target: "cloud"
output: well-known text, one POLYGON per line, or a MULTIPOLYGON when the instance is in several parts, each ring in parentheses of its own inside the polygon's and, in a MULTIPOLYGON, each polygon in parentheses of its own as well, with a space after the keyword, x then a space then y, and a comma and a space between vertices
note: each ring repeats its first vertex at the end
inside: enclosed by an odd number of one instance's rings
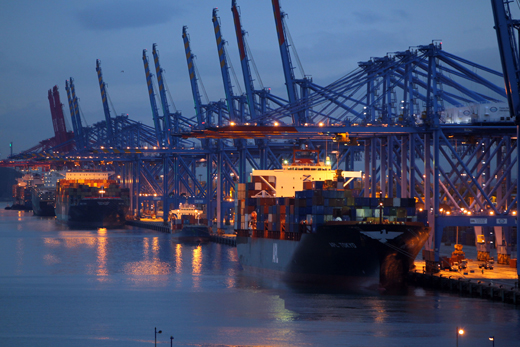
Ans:
POLYGON ((379 14, 373 11, 368 10, 364 10, 362 11, 356 11, 352 13, 354 19, 360 23, 368 25, 373 25, 387 20, 379 14))
POLYGON ((76 14, 80 24, 85 28, 89 30, 101 31, 106 30, 117 30, 129 28, 140 28, 169 22, 172 17, 181 15, 183 11, 171 4, 166 3, 127 1, 118 1, 111 3, 101 3, 79 10, 76 14))

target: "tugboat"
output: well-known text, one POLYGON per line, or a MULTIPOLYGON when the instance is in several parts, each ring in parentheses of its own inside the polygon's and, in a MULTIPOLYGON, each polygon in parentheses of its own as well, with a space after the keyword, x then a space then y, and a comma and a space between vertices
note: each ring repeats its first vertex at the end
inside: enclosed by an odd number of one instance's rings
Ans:
POLYGON ((202 243, 210 241, 210 229, 207 225, 199 224, 202 211, 197 209, 195 205, 181 203, 178 209, 169 211, 169 223, 173 242, 182 243, 202 243))

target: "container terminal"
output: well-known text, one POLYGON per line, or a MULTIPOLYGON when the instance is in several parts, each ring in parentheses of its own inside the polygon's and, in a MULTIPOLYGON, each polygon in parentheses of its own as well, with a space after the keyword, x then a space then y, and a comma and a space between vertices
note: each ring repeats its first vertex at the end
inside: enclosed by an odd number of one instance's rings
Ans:
MULTIPOLYGON (((213 32, 223 81, 222 100, 203 103, 201 96, 201 77, 196 66, 209 57, 195 58, 187 25, 178 30, 184 45, 177 48, 185 53, 195 109, 188 115, 176 110, 164 82, 167 77, 159 62, 158 44, 152 44, 153 64, 144 48, 142 58, 151 107, 150 126, 115 113, 110 105, 99 59, 95 63, 104 113, 102 120, 90 126, 83 125, 74 78, 64 77, 72 130, 67 128, 58 85, 47 91, 55 136, 11 156, 0 164, 21 171, 39 168, 44 171, 69 171, 78 168, 111 172, 118 185, 129 191, 127 220, 139 223, 149 217, 162 218, 162 225, 167 225, 171 210, 178 209, 181 203, 196 206, 209 227, 220 231, 242 222, 236 212, 239 184, 246 185, 252 170, 280 170, 296 149, 317 150, 320 159, 334 170, 362 171, 360 179, 348 185, 360 197, 371 199, 411 199, 415 201, 416 213, 431 230, 420 255, 425 265, 416 266, 416 271, 445 279, 443 266, 442 239, 456 228, 464 228, 465 235, 473 235, 476 252, 474 263, 494 261, 494 270, 484 269, 484 275, 503 266, 518 270, 515 260, 518 254, 517 181, 519 176, 518 125, 520 105, 519 81, 516 72, 518 32, 507 0, 492 0, 489 13, 496 24, 488 29, 497 35, 502 71, 494 70, 448 52, 438 40, 389 53, 360 62, 355 69, 325 86, 317 85, 307 73, 296 77, 294 63, 301 64, 289 31, 290 22, 279 0, 272 0, 274 23, 278 35, 271 42, 279 47, 287 95, 275 95, 252 76, 254 47, 247 46, 246 23, 242 23, 238 1, 231 0, 233 23, 221 23, 217 8, 212 13, 213 32), (231 82, 232 69, 228 55, 239 53, 245 93, 231 82), (229 50, 223 35, 235 32, 237 49, 229 50)), ((480 274, 470 271, 467 276, 480 274)))

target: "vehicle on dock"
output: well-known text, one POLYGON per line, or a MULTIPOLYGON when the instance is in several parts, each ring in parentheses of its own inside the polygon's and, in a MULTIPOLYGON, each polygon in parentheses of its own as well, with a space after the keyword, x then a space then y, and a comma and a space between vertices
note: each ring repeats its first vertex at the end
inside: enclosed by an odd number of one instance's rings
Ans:
POLYGON ((237 250, 240 263, 245 270, 279 278, 290 283, 323 286, 331 288, 370 289, 389 288, 402 285, 408 271, 414 267, 414 260, 426 241, 430 229, 416 219, 414 199, 388 198, 371 198, 359 197, 356 190, 350 189, 350 184, 357 178, 361 177, 361 172, 332 170, 330 166, 319 162, 317 151, 298 151, 293 152, 293 163, 278 170, 254 170, 251 174, 251 183, 238 184, 236 213, 237 227, 237 250))
POLYGON ((488 262, 481 263, 479 264, 479 268, 491 270, 493 270, 493 263, 492 263, 488 261, 488 262))

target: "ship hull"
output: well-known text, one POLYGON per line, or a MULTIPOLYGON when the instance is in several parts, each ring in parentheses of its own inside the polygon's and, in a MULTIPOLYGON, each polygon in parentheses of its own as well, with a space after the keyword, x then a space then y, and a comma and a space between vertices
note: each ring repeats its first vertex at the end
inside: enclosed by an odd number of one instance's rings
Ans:
POLYGON ((280 237, 251 237, 240 233, 237 237, 237 250, 240 262, 245 270, 274 277, 290 283, 331 288, 362 289, 377 289, 401 286, 404 282, 405 275, 413 265, 414 260, 428 236, 428 228, 418 225, 404 225, 344 224, 340 222, 335 225, 324 225, 315 233, 304 233, 290 240, 285 239, 289 233, 280 233, 280 237))
POLYGON ((186 225, 181 229, 172 229, 172 241, 178 243, 204 243, 210 241, 210 234, 208 226, 196 225, 186 225))
POLYGON ((34 215, 39 216, 55 216, 55 196, 54 192, 48 191, 41 191, 38 189, 33 189, 32 194, 32 207, 34 215))
POLYGON ((65 224, 72 228, 120 228, 125 226, 127 207, 123 199, 117 198, 91 198, 89 199, 81 199, 77 205, 71 205, 57 202, 55 211, 58 222, 65 224))

